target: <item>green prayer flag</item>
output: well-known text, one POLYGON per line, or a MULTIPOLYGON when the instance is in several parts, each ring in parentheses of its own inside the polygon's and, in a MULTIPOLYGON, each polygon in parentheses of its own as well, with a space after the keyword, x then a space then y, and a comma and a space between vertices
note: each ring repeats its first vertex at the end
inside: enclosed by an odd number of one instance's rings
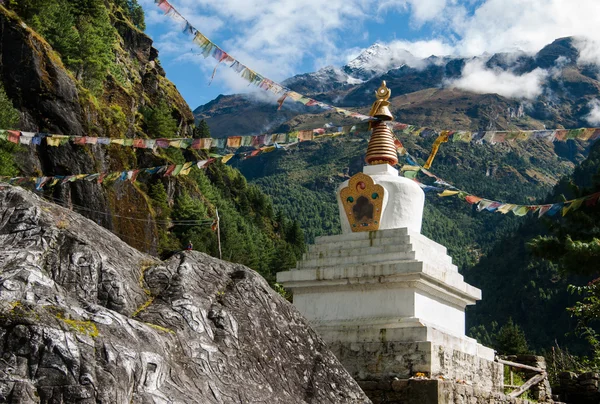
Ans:
POLYGON ((403 174, 405 178, 412 179, 416 178, 418 173, 418 171, 405 171, 403 174))

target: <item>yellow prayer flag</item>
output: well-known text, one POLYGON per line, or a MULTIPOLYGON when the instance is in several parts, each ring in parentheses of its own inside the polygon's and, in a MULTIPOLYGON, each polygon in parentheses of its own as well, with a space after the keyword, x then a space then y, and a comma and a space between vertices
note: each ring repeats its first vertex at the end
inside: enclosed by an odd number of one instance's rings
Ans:
POLYGON ((581 206, 585 199, 586 198, 581 198, 573 201, 569 209, 576 210, 581 206))
POLYGON ((183 175, 188 175, 190 172, 193 165, 193 162, 186 162, 183 166, 179 174, 180 176, 183 175))
POLYGON ((501 213, 506 214, 514 209, 517 205, 513 204, 503 204, 496 210, 501 213))
POLYGON ((438 194, 438 196, 443 197, 451 196, 456 195, 461 191, 456 191, 444 190, 442 193, 438 194))
POLYGON ((51 146, 56 147, 60 145, 60 138, 54 137, 47 137, 46 139, 48 147, 49 146, 51 146))
POLYGON ((229 154, 224 156, 223 155, 222 162, 223 164, 227 163, 234 155, 235 154, 229 154))

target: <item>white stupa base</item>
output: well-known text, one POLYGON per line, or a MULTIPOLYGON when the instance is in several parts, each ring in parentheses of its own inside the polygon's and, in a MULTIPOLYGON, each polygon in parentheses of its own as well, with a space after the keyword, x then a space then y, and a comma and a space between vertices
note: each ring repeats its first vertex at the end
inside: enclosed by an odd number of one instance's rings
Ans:
POLYGON ((465 283, 444 247, 414 231, 404 228, 398 229, 351 233, 317 238, 295 270, 277 273, 277 281, 294 292, 294 304, 320 334, 350 373, 359 380, 378 380, 391 377, 408 378, 421 371, 429 376, 473 382, 485 389, 499 391, 502 387, 502 366, 494 362, 494 351, 465 336, 465 307, 481 299, 481 291, 465 283))
MULTIPOLYGON (((379 164, 381 165, 364 166, 363 173, 368 175, 373 179, 374 183, 382 186, 386 191, 383 198, 382 213, 379 230, 406 228, 416 233, 420 233, 425 199, 424 193, 418 185, 412 180, 399 176, 397 170, 393 167, 387 164, 379 164)), ((352 233, 352 229, 344 211, 343 204, 340 198, 340 190, 348 186, 348 180, 341 184, 336 193, 340 214, 342 233, 352 233)))

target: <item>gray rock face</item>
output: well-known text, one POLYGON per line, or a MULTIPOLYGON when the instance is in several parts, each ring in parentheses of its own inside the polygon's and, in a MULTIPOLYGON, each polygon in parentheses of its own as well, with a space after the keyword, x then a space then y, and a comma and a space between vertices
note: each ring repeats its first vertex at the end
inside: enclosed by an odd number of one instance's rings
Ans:
POLYGON ((197 252, 181 252, 163 262, 135 250, 101 227, 77 214, 41 200, 29 192, 9 186, 0 186, 0 402, 23 403, 365 403, 370 401, 293 306, 273 292, 259 275, 243 266, 228 263, 197 252))

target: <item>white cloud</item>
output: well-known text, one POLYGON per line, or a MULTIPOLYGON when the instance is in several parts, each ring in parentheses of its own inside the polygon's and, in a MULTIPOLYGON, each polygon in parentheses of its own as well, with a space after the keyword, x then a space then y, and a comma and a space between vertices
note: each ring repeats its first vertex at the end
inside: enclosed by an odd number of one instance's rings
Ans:
MULTIPOLYGON (((382 43, 391 49, 388 61, 380 62, 391 66, 405 63, 415 67, 423 66, 419 59, 434 55, 444 55, 468 57, 520 49, 528 53, 534 53, 557 38, 565 36, 578 36, 575 46, 581 51, 579 62, 600 64, 600 30, 594 30, 600 10, 600 0, 381 0, 376 7, 368 0, 221 0, 171 0, 172 4, 196 27, 245 64, 272 79, 280 81, 297 73, 300 66, 313 65, 315 70, 329 64, 341 65, 359 53, 350 37, 365 38, 365 21, 392 23, 385 18, 392 12, 409 13, 414 27, 425 27, 426 37, 411 41, 400 39, 382 43)), ((489 89, 494 89, 499 81, 530 83, 520 93, 529 97, 537 91, 539 72, 525 77, 514 79, 514 75, 479 69, 468 76, 493 79, 489 89)), ((158 40, 160 52, 188 53, 190 45, 171 37, 162 37, 158 40)), ((146 7, 148 25, 169 24, 156 8, 153 0, 138 0, 146 7)), ((240 88, 235 79, 230 83, 229 75, 218 74, 217 80, 225 80, 233 88, 240 88)), ((200 65, 210 74, 215 63, 211 59, 200 65)), ((514 93, 500 89, 498 93, 514 93)), ((481 90, 481 85, 470 85, 481 90)))
POLYGON ((421 59, 427 58, 433 55, 436 56, 444 56, 454 54, 454 48, 448 44, 438 39, 434 39, 432 40, 422 40, 411 42, 403 40, 394 40, 386 45, 391 48, 394 53, 399 53, 403 50, 410 52, 415 57, 421 59))
POLYGON ((494 93, 502 96, 511 98, 532 99, 540 95, 543 90, 542 86, 545 79, 548 75, 547 71, 538 68, 531 72, 518 76, 508 71, 486 68, 484 60, 476 59, 468 62, 463 69, 462 76, 458 79, 445 83, 449 86, 476 93, 494 93))
POLYGON ((412 12, 413 19, 417 22, 431 22, 432 27, 439 31, 428 42, 440 44, 446 49, 452 49, 449 53, 458 56, 477 56, 483 54, 518 50, 533 53, 560 37, 573 36, 581 37, 575 44, 582 53, 582 59, 600 63, 600 46, 600 31, 590 28, 597 25, 597 19, 600 14, 600 1, 596 0, 526 0, 497 0, 463 1, 429 0, 424 1, 410 0, 388 0, 383 3, 382 7, 387 8, 394 7, 412 12), (420 12, 416 2, 428 7, 428 12, 420 12))
POLYGON ((585 37, 577 37, 575 40, 575 45, 580 53, 578 61, 581 64, 594 64, 600 67, 600 39, 585 37))
POLYGON ((599 126, 600 124, 600 100, 594 99, 596 100, 593 100, 588 103, 588 107, 592 110, 586 115, 584 119, 586 119, 588 123, 595 126, 599 126))

